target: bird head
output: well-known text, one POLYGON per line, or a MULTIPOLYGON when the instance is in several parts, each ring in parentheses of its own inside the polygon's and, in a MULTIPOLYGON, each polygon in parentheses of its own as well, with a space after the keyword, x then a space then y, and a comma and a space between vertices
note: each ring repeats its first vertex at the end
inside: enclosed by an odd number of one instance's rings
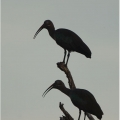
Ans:
POLYGON ((50 90, 54 88, 57 89, 61 90, 61 89, 65 87, 64 83, 60 80, 56 80, 51 86, 47 88, 45 92, 44 92, 42 96, 45 97, 45 96, 50 90))
POLYGON ((44 28, 48 29, 49 31, 50 28, 54 28, 54 26, 52 22, 53 21, 47 20, 45 20, 42 26, 38 29, 33 38, 35 39, 38 33, 44 28))

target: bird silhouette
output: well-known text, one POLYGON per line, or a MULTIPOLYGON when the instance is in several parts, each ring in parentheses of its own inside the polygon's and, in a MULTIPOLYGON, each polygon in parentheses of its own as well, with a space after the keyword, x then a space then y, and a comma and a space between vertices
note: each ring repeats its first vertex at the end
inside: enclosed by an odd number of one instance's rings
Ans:
POLYGON ((46 94, 53 88, 57 89, 64 93, 65 94, 70 98, 72 102, 79 110, 79 115, 78 120, 80 119, 81 114, 81 110, 83 110, 85 114, 84 116, 84 120, 85 120, 86 114, 87 113, 93 114, 94 115, 99 119, 101 120, 103 113, 101 109, 94 96, 88 91, 84 89, 72 89, 74 90, 66 88, 64 84, 61 80, 57 80, 43 93, 43 97, 45 97, 46 94))
POLYGON ((91 58, 91 52, 89 48, 82 40, 79 36, 70 30, 62 28, 60 29, 55 30, 55 28, 52 22, 53 21, 47 20, 45 20, 42 26, 38 29, 33 38, 35 39, 38 33, 44 28, 46 28, 48 30, 49 34, 56 42, 56 43, 64 49, 64 56, 63 61, 65 64, 65 60, 67 51, 68 49, 68 52, 66 64, 67 65, 70 55, 70 51, 71 52, 75 51, 84 55, 88 58, 91 58))

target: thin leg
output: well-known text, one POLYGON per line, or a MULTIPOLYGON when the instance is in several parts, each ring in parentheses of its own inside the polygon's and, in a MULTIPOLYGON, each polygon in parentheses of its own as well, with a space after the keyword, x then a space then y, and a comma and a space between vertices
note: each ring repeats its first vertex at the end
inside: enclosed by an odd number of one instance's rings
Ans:
POLYGON ((68 50, 68 54, 67 57, 68 55, 66 65, 66 67, 70 56, 70 52, 68 50))
POLYGON ((80 120, 81 112, 81 110, 79 110, 79 115, 78 120, 80 120))
POLYGON ((84 120, 85 120, 86 116, 86 111, 84 114, 84 120))
POLYGON ((64 54, 63 63, 65 63, 66 51, 64 48, 64 54))

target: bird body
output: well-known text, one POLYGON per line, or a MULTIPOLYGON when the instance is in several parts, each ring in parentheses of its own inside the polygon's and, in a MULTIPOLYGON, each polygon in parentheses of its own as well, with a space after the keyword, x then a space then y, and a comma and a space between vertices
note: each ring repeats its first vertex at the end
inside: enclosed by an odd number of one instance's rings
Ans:
POLYGON ((53 37, 57 44, 63 48, 64 49, 68 50, 70 52, 75 51, 84 55, 89 58, 91 58, 91 52, 87 45, 85 44, 79 36, 70 30, 61 28, 62 29, 57 29, 54 34, 54 37, 53 37))
POLYGON ((55 28, 52 22, 53 21, 48 20, 44 21, 44 23, 38 30, 35 34, 34 37, 35 38, 40 31, 44 28, 46 28, 48 30, 49 34, 56 42, 56 43, 64 49, 64 56, 63 61, 65 64, 66 50, 68 50, 68 55, 66 65, 67 65, 70 54, 70 52, 75 51, 84 55, 88 58, 91 58, 91 52, 89 48, 82 40, 78 35, 70 30, 62 28, 60 29, 55 30, 55 28))
MULTIPOLYGON (((65 87, 64 83, 60 80, 56 80, 43 94, 44 97, 52 88, 55 88, 59 90, 63 93, 67 95, 71 100, 74 105, 79 109, 79 111, 83 110, 85 112, 85 116, 87 112, 94 115, 99 119, 101 119, 103 114, 102 110, 101 109, 94 96, 88 91, 84 89, 74 89, 72 90, 65 87)), ((81 112, 80 113, 81 115, 81 112)))
POLYGON ((85 112, 91 113, 92 114, 96 116, 97 116, 98 119, 101 119, 103 114, 103 113, 99 105, 93 95, 88 91, 84 89, 74 89, 76 90, 71 90, 71 91, 69 95, 69 96, 73 104, 79 109, 84 111, 85 112))

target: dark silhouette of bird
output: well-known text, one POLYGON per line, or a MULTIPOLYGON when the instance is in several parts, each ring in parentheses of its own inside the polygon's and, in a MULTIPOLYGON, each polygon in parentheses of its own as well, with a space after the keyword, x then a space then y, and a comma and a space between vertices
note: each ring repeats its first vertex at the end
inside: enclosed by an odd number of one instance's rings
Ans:
POLYGON ((84 116, 84 120, 85 120, 86 114, 87 113, 89 113, 94 115, 99 119, 101 120, 103 113, 101 109, 94 96, 88 91, 84 89, 72 89, 74 90, 66 88, 64 84, 61 80, 57 80, 43 93, 43 97, 53 88, 57 89, 64 93, 65 94, 69 97, 70 97, 70 98, 72 102, 79 110, 79 115, 78 120, 80 119, 81 111, 82 110, 83 110, 85 114, 84 116))
POLYGON ((49 34, 56 42, 56 43, 64 49, 64 56, 63 61, 65 64, 66 53, 67 51, 65 50, 68 50, 68 52, 66 64, 67 65, 69 57, 70 57, 70 52, 75 51, 84 55, 88 58, 91 58, 91 52, 87 45, 85 44, 79 36, 70 30, 61 28, 62 29, 59 29, 55 30, 55 28, 52 22, 53 21, 47 20, 45 20, 43 25, 38 29, 33 38, 35 39, 35 38, 40 31, 44 28, 46 28, 48 30, 49 34))

